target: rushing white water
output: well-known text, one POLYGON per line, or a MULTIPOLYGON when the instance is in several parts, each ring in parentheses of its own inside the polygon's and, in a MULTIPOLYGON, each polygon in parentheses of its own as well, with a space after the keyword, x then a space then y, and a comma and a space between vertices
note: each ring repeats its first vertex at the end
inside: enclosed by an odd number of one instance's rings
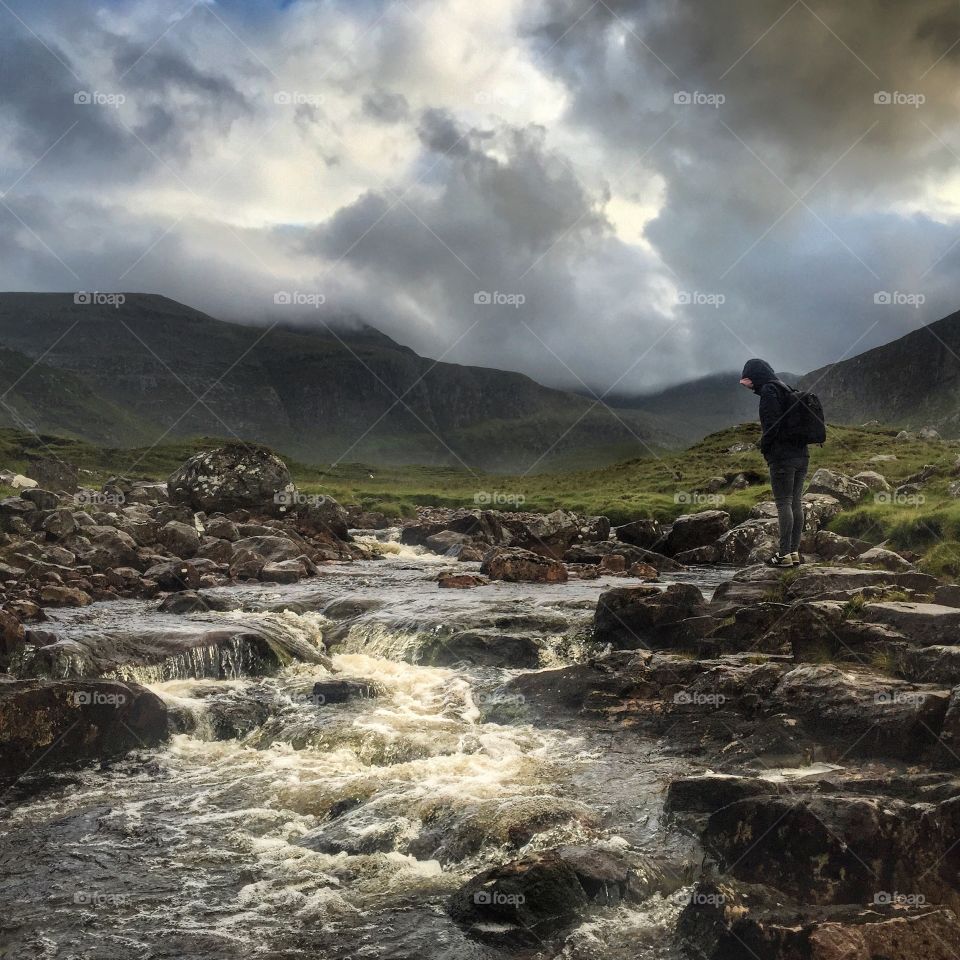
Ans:
MULTIPOLYGON (((518 634, 535 644, 544 665, 577 654, 598 593, 616 580, 538 586, 498 584, 472 591, 437 590, 435 561, 395 554, 378 562, 343 567, 299 587, 256 587, 220 592, 236 599, 232 612, 163 618, 144 605, 103 605, 57 616, 66 639, 82 639, 104 629, 129 637, 175 624, 201 630, 237 626, 283 652, 280 667, 266 678, 238 670, 216 680, 185 662, 180 676, 148 666, 136 674, 166 700, 182 731, 166 746, 106 767, 53 778, 35 795, 15 798, 0 821, 3 836, 0 941, 7 957, 170 957, 493 958, 503 952, 472 940, 450 920, 443 905, 456 887, 489 864, 565 843, 610 842, 648 857, 692 860, 697 852, 662 829, 663 785, 684 766, 633 735, 574 722, 559 729, 505 686, 517 671, 459 661, 445 667, 417 662, 435 637, 453 638, 465 631, 518 634), (330 704, 313 695, 313 683, 343 678, 374 687, 377 694, 330 704), (332 643, 329 667, 297 656, 332 643)), ((654 890, 644 904, 594 909, 570 935, 561 955, 571 960, 672 957, 668 932, 683 903, 671 890, 654 890)))

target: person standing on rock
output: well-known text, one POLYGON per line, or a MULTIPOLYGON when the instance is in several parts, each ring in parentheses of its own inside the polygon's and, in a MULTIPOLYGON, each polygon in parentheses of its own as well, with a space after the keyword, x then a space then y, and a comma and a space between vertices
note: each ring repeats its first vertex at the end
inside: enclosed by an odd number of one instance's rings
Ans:
POLYGON ((760 396, 759 413, 762 434, 759 448, 768 465, 779 524, 779 549, 767 562, 770 566, 789 567, 802 563, 799 550, 804 524, 802 493, 809 464, 809 452, 806 440, 790 435, 786 427, 787 416, 795 397, 794 391, 779 379, 770 364, 760 359, 750 359, 744 366, 740 383, 760 396))

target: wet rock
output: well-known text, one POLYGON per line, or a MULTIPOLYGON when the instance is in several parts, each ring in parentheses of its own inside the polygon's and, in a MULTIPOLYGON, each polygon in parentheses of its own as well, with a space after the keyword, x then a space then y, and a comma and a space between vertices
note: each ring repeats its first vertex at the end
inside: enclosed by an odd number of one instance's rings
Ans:
POLYGON ((846 755, 888 757, 906 759, 917 758, 934 742, 942 726, 949 698, 949 691, 927 687, 923 688, 890 678, 826 665, 799 666, 786 674, 772 695, 772 709, 779 709, 801 719, 806 729, 826 741, 843 744, 846 755))
POLYGON ((168 737, 167 712, 163 701, 150 691, 137 685, 108 680, 76 681, 31 679, 0 681, 0 741, 5 745, 0 754, 0 783, 9 784, 26 773, 61 768, 123 755, 131 750, 156 745, 168 737))
POLYGON ((762 601, 734 610, 730 617, 723 619, 708 635, 708 641, 715 641, 720 651, 753 650, 761 652, 781 652, 785 648, 789 651, 789 645, 777 629, 790 616, 791 608, 786 604, 762 601), (776 639, 768 642, 763 638, 774 628, 776 639))
POLYGON ((539 666, 539 648, 535 640, 529 637, 473 630, 457 632, 446 638, 436 637, 421 650, 419 662, 432 666, 452 666, 466 663, 476 666, 486 666, 535 669, 539 666))
POLYGON ((344 703, 356 699, 372 699, 384 695, 386 689, 374 681, 343 678, 332 678, 315 682, 312 689, 311 702, 319 706, 344 703))
POLYGON ((230 511, 244 508, 258 511, 273 512, 277 499, 293 482, 287 465, 266 447, 236 443, 192 457, 170 476, 167 483, 171 503, 180 504, 209 513, 230 511))
POLYGON ((675 560, 684 565, 705 565, 717 563, 721 560, 721 552, 719 548, 715 543, 683 551, 675 555, 675 560))
POLYGON ((0 610, 0 671, 6 670, 10 663, 11 658, 22 650, 24 639, 24 629, 22 623, 14 613, 8 610, 0 610))
POLYGON ((601 594, 596 607, 593 635, 594 641, 601 644, 609 644, 616 649, 664 648, 688 645, 702 635, 702 631, 683 621, 703 616, 706 612, 704 598, 697 588, 689 584, 672 584, 664 592, 655 587, 647 586, 614 588, 601 594))
POLYGON ((887 960, 918 957, 948 960, 960 931, 955 915, 950 910, 891 902, 867 907, 855 905, 804 907, 761 885, 705 880, 698 881, 676 925, 683 954, 693 960, 738 960, 743 956, 761 960, 887 960))
POLYGON ((808 486, 808 491, 812 493, 826 494, 835 498, 842 504, 848 507, 854 506, 868 494, 870 489, 866 484, 855 480, 839 472, 825 468, 820 468, 811 477, 808 486))
POLYGON ((729 529, 730 514, 719 510, 708 510, 693 514, 682 515, 675 520, 664 542, 663 553, 673 556, 684 551, 714 543, 729 529))
POLYGON ((573 545, 564 554, 564 560, 569 563, 600 564, 606 556, 621 556, 627 564, 640 563, 648 564, 660 572, 678 571, 683 569, 683 564, 660 553, 616 541, 609 541, 573 545))
POLYGON ((569 927, 588 904, 589 899, 573 867, 552 850, 489 868, 468 881, 450 898, 449 911, 453 919, 474 938, 502 946, 541 946, 543 941, 569 927))
POLYGON ((455 556, 462 547, 470 543, 470 537, 466 534, 450 530, 445 530, 429 536, 424 540, 423 545, 431 551, 443 555, 447 554, 455 556))
POLYGON ((659 521, 651 519, 633 520, 628 523, 614 528, 613 532, 617 540, 645 549, 651 549, 663 538, 663 528, 659 521))
POLYGON ((674 813, 710 814, 730 804, 747 798, 776 793, 775 785, 758 777, 738 776, 719 773, 708 773, 674 780, 669 784, 665 804, 665 811, 674 813))
POLYGON ((309 574, 306 565, 301 559, 286 560, 266 563, 259 572, 260 579, 264 581, 285 584, 297 583, 309 574))
POLYGON ((268 535, 244 537, 233 544, 233 554, 231 562, 236 565, 252 560, 264 563, 296 559, 303 553, 302 545, 284 535, 268 535))
POLYGON ((512 534, 511 544, 516 547, 559 560, 570 546, 583 538, 584 521, 575 514, 562 510, 557 510, 545 515, 530 517, 522 521, 507 519, 506 524, 512 534))
POLYGON ((486 577, 474 574, 442 573, 438 578, 437 582, 439 588, 452 589, 468 589, 489 584, 489 580, 486 577))
POLYGON ((174 561, 172 562, 165 562, 152 566, 146 570, 144 577, 156 582, 160 589, 167 591, 194 590, 200 585, 200 571, 192 561, 174 561))
POLYGON ((164 599, 158 607, 159 612, 180 615, 201 612, 207 612, 213 609, 222 609, 211 605, 206 596, 200 594, 192 590, 184 590, 184 591, 172 594, 164 599))
POLYGON ((562 562, 520 548, 493 548, 484 558, 479 572, 493 579, 514 582, 563 583, 568 580, 566 568, 562 562))

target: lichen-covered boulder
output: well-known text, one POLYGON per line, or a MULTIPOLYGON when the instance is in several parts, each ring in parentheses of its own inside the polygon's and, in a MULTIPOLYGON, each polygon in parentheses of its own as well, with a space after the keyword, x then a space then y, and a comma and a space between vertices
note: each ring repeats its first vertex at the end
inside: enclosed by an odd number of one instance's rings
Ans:
POLYGON ((272 512, 285 491, 293 484, 289 469, 281 459, 266 447, 236 443, 211 451, 199 454, 189 459, 171 475, 167 482, 171 502, 207 512, 228 512, 239 509, 272 512))

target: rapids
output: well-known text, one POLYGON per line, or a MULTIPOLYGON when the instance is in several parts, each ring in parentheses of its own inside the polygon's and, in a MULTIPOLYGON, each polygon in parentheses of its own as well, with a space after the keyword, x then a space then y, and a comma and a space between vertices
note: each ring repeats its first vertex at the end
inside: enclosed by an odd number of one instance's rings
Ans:
MULTIPOLYGON (((230 610, 180 616, 156 612, 155 604, 127 601, 53 612, 53 628, 67 641, 105 635, 135 646, 138 636, 209 630, 239 623, 278 653, 280 666, 265 677, 240 652, 214 677, 200 652, 145 667, 127 666, 115 675, 147 684, 166 700, 180 732, 162 749, 141 751, 119 762, 35 778, 0 798, 0 957, 94 959, 141 958, 285 958, 478 960, 505 955, 466 936, 445 913, 445 900, 460 884, 490 864, 565 843, 592 843, 636 851, 671 877, 640 904, 595 908, 568 937, 560 955, 570 960, 673 957, 669 935, 701 856, 694 842, 668 830, 661 815, 666 782, 689 771, 686 761, 629 731, 577 718, 547 720, 504 685, 518 671, 461 659, 431 667, 423 658, 465 632, 518 634, 537 644, 542 666, 565 664, 586 654, 594 602, 601 591, 625 581, 608 578, 557 585, 494 584, 474 590, 438 590, 432 578, 445 560, 387 543, 382 560, 336 566, 296 586, 233 587, 214 591, 230 610), (341 675, 370 682, 380 694, 330 705, 313 695, 313 682, 341 675), (322 643, 329 649, 334 674, 323 665, 322 643)), ((721 574, 683 574, 709 593, 721 574)))

